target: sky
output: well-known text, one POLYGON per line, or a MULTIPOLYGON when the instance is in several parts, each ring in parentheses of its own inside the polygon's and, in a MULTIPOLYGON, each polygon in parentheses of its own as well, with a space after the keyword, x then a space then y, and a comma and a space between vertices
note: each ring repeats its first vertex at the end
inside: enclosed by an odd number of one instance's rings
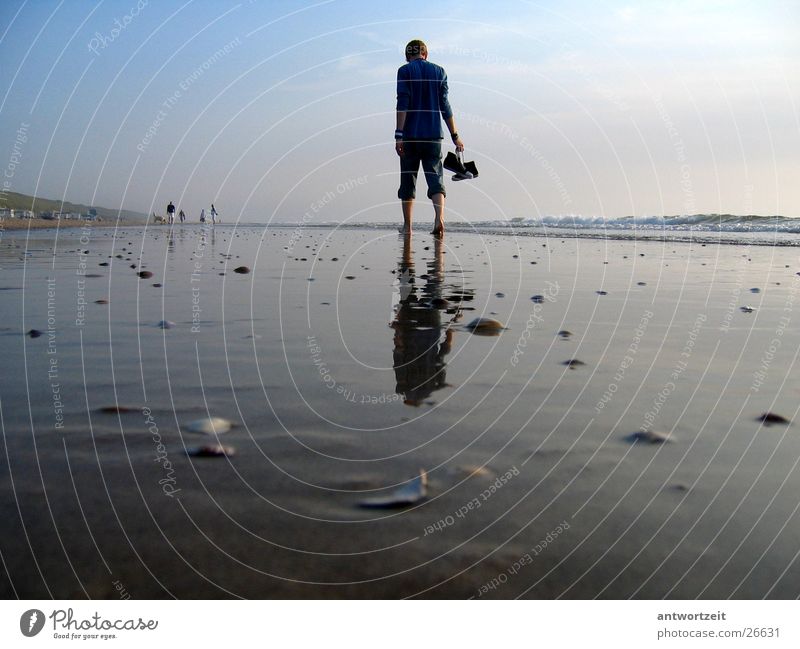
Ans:
POLYGON ((5 190, 107 207, 162 213, 171 199, 192 218, 213 202, 225 221, 306 223, 398 221, 399 166, 393 143, 396 74, 406 41, 419 37, 428 44, 430 60, 445 67, 458 130, 481 175, 473 181, 447 184, 450 219, 473 221, 558 215, 606 216, 718 213, 800 216, 800 3, 793 1, 556 2, 444 0, 380 3, 357 0, 268 1, 154 0, 59 1, 5 0, 0 4, 0 162, 5 190))

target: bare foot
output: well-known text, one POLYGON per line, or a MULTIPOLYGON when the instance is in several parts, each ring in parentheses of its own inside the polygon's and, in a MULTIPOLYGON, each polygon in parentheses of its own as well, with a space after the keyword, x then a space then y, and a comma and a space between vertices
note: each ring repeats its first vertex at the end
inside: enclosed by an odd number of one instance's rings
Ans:
POLYGON ((444 227, 445 226, 441 225, 439 226, 435 226, 433 230, 432 229, 431 234, 437 237, 443 237, 444 235, 444 227))
POLYGON ((410 235, 412 232, 411 227, 407 228, 405 226, 398 228, 398 233, 402 235, 410 235))

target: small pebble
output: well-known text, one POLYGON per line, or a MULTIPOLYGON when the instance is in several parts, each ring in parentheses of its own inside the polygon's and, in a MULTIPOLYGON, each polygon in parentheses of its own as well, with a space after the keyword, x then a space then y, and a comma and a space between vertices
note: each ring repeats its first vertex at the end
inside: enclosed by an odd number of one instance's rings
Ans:
POLYGON ((571 359, 567 361, 565 361, 561 364, 564 365, 570 368, 571 369, 575 369, 576 367, 585 366, 584 362, 577 359, 571 359))
POLYGON ((139 271, 137 274, 141 279, 145 279, 153 277, 153 273, 151 271, 143 270, 144 271, 139 271))
POLYGON ((123 414, 127 413, 136 412, 140 409, 127 406, 115 405, 111 406, 106 406, 98 408, 97 412, 104 414, 123 414))
POLYGON ((788 419, 778 414, 770 412, 766 412, 757 418, 757 421, 762 421, 766 426, 773 425, 787 425, 791 423, 788 419))
POLYGON ((208 458, 215 457, 230 457, 234 456, 236 452, 233 446, 215 445, 205 445, 193 448, 187 450, 187 455, 194 457, 208 458))
POLYGON ((250 273, 250 271, 249 267, 245 266, 240 266, 236 268, 235 267, 234 272, 238 274, 246 274, 250 273))
POLYGON ((500 321, 490 318, 476 318, 466 325, 466 328, 470 330, 473 333, 479 335, 490 335, 495 336, 505 329, 505 327, 500 321))
POLYGON ((669 433, 657 431, 649 431, 638 431, 629 435, 627 439, 631 442, 640 442, 652 444, 657 444, 674 441, 669 433))

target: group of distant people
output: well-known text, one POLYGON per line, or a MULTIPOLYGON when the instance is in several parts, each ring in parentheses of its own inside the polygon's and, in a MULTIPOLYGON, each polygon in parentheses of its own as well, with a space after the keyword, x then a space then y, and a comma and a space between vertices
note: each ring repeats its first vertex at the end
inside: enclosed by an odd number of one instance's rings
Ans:
MULTIPOLYGON (((175 220, 175 216, 176 208, 172 201, 170 201, 167 207, 167 224, 173 224, 175 220)), ((209 214, 212 224, 216 224, 218 216, 218 212, 212 202, 209 214)), ((187 217, 182 209, 179 212, 178 217, 180 222, 184 223, 187 217)), ((206 222, 206 213, 204 207, 201 211, 199 220, 202 223, 206 222)))

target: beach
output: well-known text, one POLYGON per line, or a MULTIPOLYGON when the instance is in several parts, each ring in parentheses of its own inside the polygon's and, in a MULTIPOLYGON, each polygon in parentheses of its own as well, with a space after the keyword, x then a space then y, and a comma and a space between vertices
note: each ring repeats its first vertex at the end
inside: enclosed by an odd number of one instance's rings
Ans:
POLYGON ((436 241, 420 223, 411 239, 385 228, 205 227, 195 224, 171 228, 93 228, 5 232, 0 240, 0 355, 0 422, 3 434, 0 592, 4 598, 642 598, 796 598, 800 593, 798 510, 800 439, 797 428, 800 264, 796 247, 695 242, 455 232, 436 241), (233 422, 229 432, 195 433, 189 424, 210 416, 233 422), (363 505, 420 488, 422 470, 427 488, 394 507, 363 505), (227 457, 192 457, 197 446, 219 443, 234 449, 227 457), (488 335, 468 327, 477 318, 491 318, 504 326, 488 335))

